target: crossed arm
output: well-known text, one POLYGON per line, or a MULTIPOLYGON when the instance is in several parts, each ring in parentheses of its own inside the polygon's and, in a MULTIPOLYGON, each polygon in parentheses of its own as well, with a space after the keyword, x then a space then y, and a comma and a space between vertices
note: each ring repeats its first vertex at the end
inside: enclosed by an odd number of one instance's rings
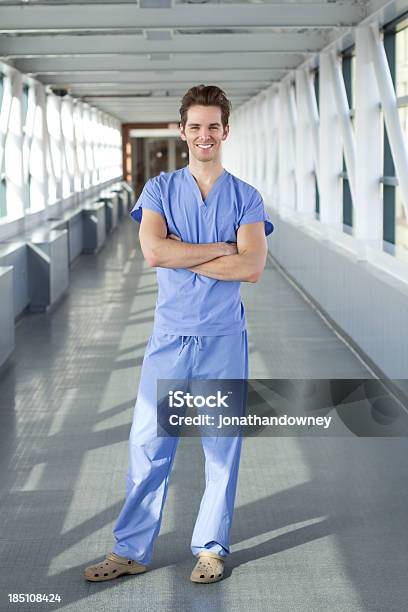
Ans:
POLYGON ((192 244, 182 242, 179 237, 173 235, 167 236, 167 228, 164 218, 158 213, 144 208, 139 234, 142 251, 145 259, 150 267, 184 268, 216 280, 256 282, 260 278, 266 262, 267 250, 267 243, 264 232, 264 221, 242 225, 237 231, 237 244, 229 244, 222 242, 203 244, 192 244))

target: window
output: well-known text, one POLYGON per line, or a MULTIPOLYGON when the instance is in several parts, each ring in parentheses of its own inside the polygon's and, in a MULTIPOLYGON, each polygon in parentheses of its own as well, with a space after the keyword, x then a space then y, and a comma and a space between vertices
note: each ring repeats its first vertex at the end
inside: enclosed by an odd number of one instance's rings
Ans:
POLYGON ((0 123, 7 132, 1 135, 0 146, 0 219, 4 224, 42 210, 48 205, 70 196, 74 191, 79 191, 108 179, 120 176, 122 169, 120 123, 112 117, 68 97, 62 99, 51 93, 47 95, 41 83, 36 83, 29 77, 10 71, 0 63, 0 123))
MULTIPOLYGON (((7 212, 6 207, 6 182, 4 174, 4 159, 0 168, 0 218, 5 217, 7 212)), ((0 117, 1 113, 3 98, 4 84, 4 77, 0 72, 0 117)))
POLYGON ((83 112, 79 102, 74 105, 73 117, 74 121, 75 147, 75 151, 77 159, 78 168, 78 172, 75 176, 75 187, 76 191, 80 191, 84 187, 88 187, 89 183, 87 179, 85 160, 83 118, 83 112))
POLYGON ((30 149, 27 120, 29 116, 28 110, 29 108, 29 86, 24 83, 22 91, 22 127, 24 143, 23 153, 24 159, 24 168, 26 169, 24 174, 23 193, 24 210, 30 209, 30 185, 31 181, 30 164, 30 149))
POLYGON ((3 76, 0 72, 0 110, 1 108, 3 97, 3 93, 4 87, 3 80, 3 76))
POLYGON ((46 120, 49 138, 49 147, 47 147, 47 156, 48 192, 48 203, 51 204, 58 200, 58 192, 57 183, 60 181, 62 173, 62 156, 60 146, 61 139, 60 120, 56 97, 52 94, 48 94, 46 102, 46 120))
MULTIPOLYGON (((320 220, 320 197, 317 179, 315 171, 314 182, 315 180, 315 218, 320 220)), ((317 108, 319 112, 319 93, 320 83, 319 72, 319 68, 316 68, 314 72, 314 88, 317 108)))
MULTIPOLYGON (((388 136, 386 128, 384 126, 383 145, 383 175, 382 179, 383 187, 383 249, 399 259, 408 262, 408 220, 406 216, 401 194, 395 172, 395 168, 388 136)), ((401 126, 408 144, 408 19, 406 18, 389 25, 384 32, 384 46, 396 94, 401 126)))
POLYGON ((6 181, 4 176, 2 173, 0 180, 0 218, 5 217, 7 212, 6 205, 6 181))
MULTIPOLYGON (((354 128, 355 82, 355 52, 354 47, 345 51, 342 55, 342 72, 345 87, 352 125, 354 128)), ((343 166, 341 175, 342 185, 342 215, 343 231, 350 234, 352 233, 353 223, 353 207, 350 186, 345 158, 343 152, 343 166)))
POLYGON ((63 172, 62 177, 62 194, 64 198, 70 196, 70 195, 74 187, 73 181, 71 185, 71 180, 75 175, 74 142, 74 129, 72 107, 71 100, 64 98, 61 105, 61 121, 63 141, 65 152, 64 156, 66 160, 66 165, 63 164, 62 168, 63 172))

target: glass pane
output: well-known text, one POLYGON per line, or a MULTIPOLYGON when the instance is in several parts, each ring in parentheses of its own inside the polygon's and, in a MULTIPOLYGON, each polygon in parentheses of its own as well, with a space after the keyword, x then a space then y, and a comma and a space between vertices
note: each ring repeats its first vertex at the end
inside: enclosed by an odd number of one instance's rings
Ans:
POLYGON ((22 97, 22 124, 24 129, 26 121, 27 116, 28 106, 29 90, 29 86, 24 84, 23 88, 22 97))
POLYGON ((348 52, 342 58, 342 72, 347 98, 349 108, 352 109, 353 107, 352 78, 351 67, 351 57, 348 52))
POLYGON ((320 84, 320 79, 319 70, 318 67, 314 73, 314 86, 316 101, 317 107, 319 110, 319 100, 320 92, 319 94, 320 84))
POLYGON ((405 107, 400 107, 398 110, 402 129, 404 134, 406 143, 408 144, 408 106, 403 106, 405 107))
POLYGON ((343 200, 343 231, 348 231, 344 226, 353 227, 353 212, 352 199, 351 195, 349 182, 347 178, 343 178, 342 184, 343 200))
POLYGON ((0 179, 0 218, 5 217, 7 213, 6 204, 6 181, 0 179))
POLYGON ((407 27, 396 33, 396 93, 397 97, 400 97, 408 95, 408 27, 407 27))
POLYGON ((408 263, 408 221, 402 201, 400 188, 397 186, 395 195, 396 199, 395 214, 395 254, 397 258, 408 263))
POLYGON ((4 85, 3 82, 3 76, 4 75, 0 74, 0 110, 1 108, 3 96, 4 85))
POLYGON ((384 172, 384 152, 385 140, 385 136, 384 131, 385 133, 384 117, 382 107, 380 109, 380 139, 379 143, 380 157, 380 166, 383 170, 384 172))
POLYGON ((354 109, 355 107, 355 103, 356 81, 356 60, 355 53, 352 54, 351 61, 351 107, 349 108, 354 109))
POLYGON ((382 184, 383 216, 383 240, 390 245, 395 245, 395 187, 391 185, 386 185, 382 184))

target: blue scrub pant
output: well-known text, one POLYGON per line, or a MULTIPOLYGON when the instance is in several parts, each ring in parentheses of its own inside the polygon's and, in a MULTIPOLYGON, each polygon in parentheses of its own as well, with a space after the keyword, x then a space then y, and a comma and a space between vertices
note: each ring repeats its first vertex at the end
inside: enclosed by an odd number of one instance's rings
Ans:
MULTIPOLYGON (((237 334, 218 336, 180 336, 153 332, 149 339, 144 356, 129 442, 129 463, 126 484, 126 498, 113 531, 116 542, 112 552, 147 565, 151 563, 155 539, 158 535, 172 467, 178 442, 177 436, 157 437, 157 379, 248 379, 248 351, 247 330, 237 334)), ((192 536, 191 551, 196 557, 200 551, 206 549, 225 557, 229 554, 229 533, 232 522, 242 440, 242 434, 230 437, 201 437, 205 460, 205 490, 192 536)))

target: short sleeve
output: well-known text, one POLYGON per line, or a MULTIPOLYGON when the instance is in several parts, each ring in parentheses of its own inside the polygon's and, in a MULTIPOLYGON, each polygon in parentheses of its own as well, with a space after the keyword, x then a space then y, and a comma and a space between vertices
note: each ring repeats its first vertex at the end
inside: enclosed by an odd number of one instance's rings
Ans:
POLYGON ((131 217, 136 221, 140 223, 142 219, 142 209, 145 208, 152 210, 161 214, 165 219, 165 215, 159 190, 153 179, 149 179, 146 183, 138 199, 130 212, 131 217))
POLYGON ((267 236, 273 232, 274 226, 270 220, 265 208, 263 200, 261 196, 257 190, 254 190, 254 192, 248 203, 244 207, 244 211, 242 216, 239 221, 239 225, 245 224, 256 223, 254 222, 264 221, 265 229, 265 235, 267 236))

